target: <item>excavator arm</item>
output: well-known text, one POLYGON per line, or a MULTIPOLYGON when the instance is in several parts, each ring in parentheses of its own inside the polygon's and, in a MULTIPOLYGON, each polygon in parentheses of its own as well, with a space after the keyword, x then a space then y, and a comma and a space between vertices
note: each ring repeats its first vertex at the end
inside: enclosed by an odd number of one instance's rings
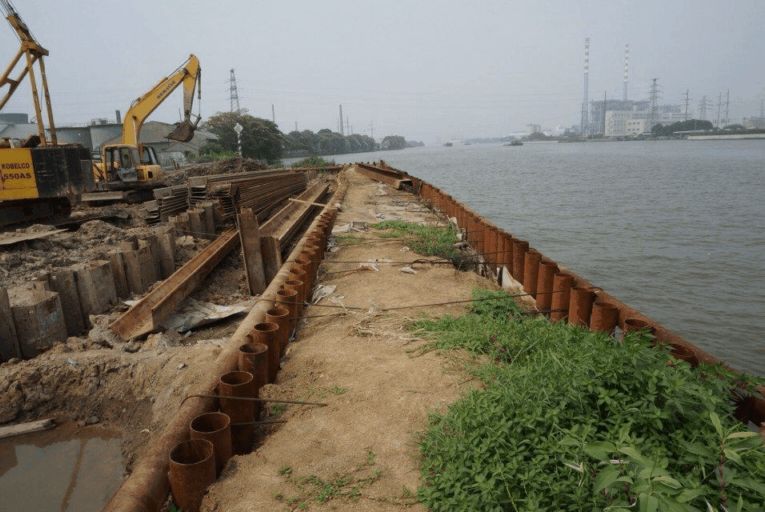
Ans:
POLYGON ((185 63, 168 76, 159 81, 153 88, 133 102, 124 119, 122 144, 139 147, 140 131, 145 121, 176 88, 183 85, 183 104, 184 116, 183 120, 167 138, 187 143, 192 137, 200 119, 199 117, 192 123, 192 109, 195 89, 198 91, 198 97, 201 101, 201 69, 198 58, 192 54, 185 63))

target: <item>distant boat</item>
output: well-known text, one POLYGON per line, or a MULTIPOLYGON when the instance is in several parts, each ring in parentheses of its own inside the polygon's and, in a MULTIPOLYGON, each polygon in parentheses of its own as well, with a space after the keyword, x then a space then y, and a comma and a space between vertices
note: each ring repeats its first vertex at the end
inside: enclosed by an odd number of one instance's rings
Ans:
POLYGON ((446 147, 452 147, 453 145, 453 143, 452 142, 448 142, 443 145, 446 147))
POLYGON ((472 145, 472 143, 470 142, 465 142, 462 144, 467 145, 472 145))
POLYGON ((523 142, 519 140, 514 140, 509 143, 505 144, 503 145, 505 146, 523 146, 523 142))

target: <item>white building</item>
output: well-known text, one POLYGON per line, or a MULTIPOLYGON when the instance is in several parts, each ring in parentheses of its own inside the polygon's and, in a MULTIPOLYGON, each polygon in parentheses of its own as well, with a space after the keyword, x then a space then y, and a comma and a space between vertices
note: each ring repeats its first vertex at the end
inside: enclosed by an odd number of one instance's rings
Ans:
MULTIPOLYGON (((621 110, 607 110, 605 117, 605 136, 610 137, 623 137, 636 136, 650 132, 652 127, 649 118, 651 113, 647 111, 621 110)), ((680 112, 658 112, 655 124, 662 124, 666 125, 685 120, 684 114, 680 112)))

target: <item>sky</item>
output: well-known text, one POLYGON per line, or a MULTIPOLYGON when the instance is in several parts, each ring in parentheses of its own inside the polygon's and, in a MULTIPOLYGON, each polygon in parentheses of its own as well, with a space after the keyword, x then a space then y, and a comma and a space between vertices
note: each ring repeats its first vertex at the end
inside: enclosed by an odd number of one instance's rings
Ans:
MULTIPOLYGON (((716 103, 719 94, 730 90, 730 118, 758 115, 765 88, 763 20, 765 12, 764 0, 604 0, 466 1, 260 0, 129 0, 11 0, 38 40, 51 52, 46 62, 56 124, 85 124, 95 118, 114 118, 116 108, 125 113, 131 101, 172 71, 192 53, 200 58, 202 69, 202 117, 229 110, 229 69, 235 68, 241 106, 254 115, 271 119, 272 103, 281 130, 338 128, 338 106, 341 102, 353 131, 377 137, 394 134, 431 143, 467 137, 498 136, 525 130, 531 122, 547 128, 576 125, 580 119, 584 38, 591 38, 590 98, 621 97, 624 45, 630 44, 630 99, 647 99, 651 78, 658 78, 663 103, 679 103, 688 88, 693 111, 704 94, 716 103)), ((0 69, 10 60, 19 44, 7 23, 0 31, 0 69)), ((151 116, 157 121, 177 121, 181 100, 180 89, 151 116)), ((31 94, 26 86, 18 90, 3 112, 32 112, 31 94)))

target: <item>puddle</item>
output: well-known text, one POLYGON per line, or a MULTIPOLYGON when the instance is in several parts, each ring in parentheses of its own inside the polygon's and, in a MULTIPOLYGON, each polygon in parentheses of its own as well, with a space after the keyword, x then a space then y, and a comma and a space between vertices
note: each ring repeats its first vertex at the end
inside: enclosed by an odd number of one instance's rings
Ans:
POLYGON ((0 511, 27 512, 53 511, 86 512, 101 510, 122 481, 123 465, 120 437, 114 432, 97 426, 78 429, 74 426, 63 425, 49 431, 0 440, 0 511))

